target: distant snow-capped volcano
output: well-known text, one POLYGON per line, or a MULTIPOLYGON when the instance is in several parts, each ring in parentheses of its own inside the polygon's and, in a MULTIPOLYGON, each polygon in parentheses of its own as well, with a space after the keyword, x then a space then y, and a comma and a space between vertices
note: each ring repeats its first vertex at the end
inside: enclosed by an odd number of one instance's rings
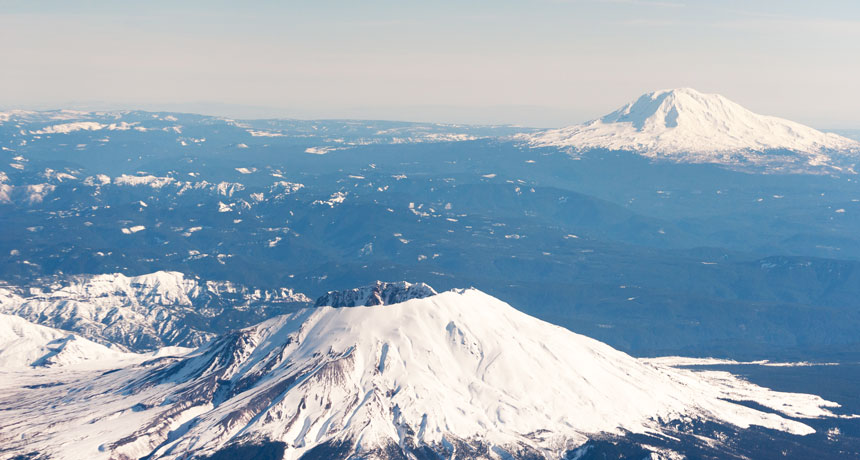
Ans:
POLYGON ((569 458, 568 453, 599 433, 659 433, 671 420, 703 420, 743 427, 756 425, 801 435, 815 431, 799 419, 834 416, 830 409, 838 405, 816 396, 775 392, 719 372, 700 372, 672 368, 633 358, 600 342, 533 318, 478 290, 448 291, 391 305, 309 308, 219 337, 186 356, 162 358, 73 381, 52 382, 50 374, 18 375, 13 379, 0 379, 0 400, 7 429, 0 431, 0 443, 10 455, 35 453, 55 459, 142 458, 158 459, 203 458, 218 451, 226 459, 230 448, 277 443, 288 460, 367 458, 379 459, 432 458, 527 459, 569 458), (756 401, 757 409, 730 400, 756 401))
POLYGON ((520 136, 536 147, 570 147, 576 150, 603 149, 634 152, 649 157, 670 159, 682 162, 735 164, 766 167, 790 171, 796 171, 816 167, 844 169, 843 163, 835 160, 832 154, 856 156, 860 151, 860 143, 833 133, 825 133, 804 125, 777 117, 759 115, 720 95, 701 93, 688 87, 649 93, 603 117, 578 125, 520 136))

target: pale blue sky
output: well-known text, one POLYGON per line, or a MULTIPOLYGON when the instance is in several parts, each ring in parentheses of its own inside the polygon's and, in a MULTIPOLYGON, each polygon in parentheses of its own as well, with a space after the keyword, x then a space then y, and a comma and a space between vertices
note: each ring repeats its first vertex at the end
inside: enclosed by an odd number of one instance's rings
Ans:
POLYGON ((174 109, 239 116, 340 117, 558 126, 595 118, 650 90, 684 86, 722 94, 757 112, 781 116, 823 128, 860 128, 860 1, 746 1, 622 0, 452 1, 164 2, 0 1, 0 107, 52 108, 63 107, 174 109))

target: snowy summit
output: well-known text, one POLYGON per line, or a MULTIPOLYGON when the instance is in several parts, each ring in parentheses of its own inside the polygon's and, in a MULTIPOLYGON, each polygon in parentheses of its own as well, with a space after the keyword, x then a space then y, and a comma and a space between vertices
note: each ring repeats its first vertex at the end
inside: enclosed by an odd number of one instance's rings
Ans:
POLYGON ((801 124, 773 116, 759 115, 720 95, 701 93, 691 88, 679 88, 649 93, 611 113, 583 124, 521 136, 534 147, 570 147, 577 151, 600 149, 634 152, 648 157, 695 163, 716 163, 747 166, 764 166, 768 169, 796 172, 815 167, 843 170, 832 155, 849 155, 854 162, 860 150, 860 143, 833 133, 825 133, 801 124))

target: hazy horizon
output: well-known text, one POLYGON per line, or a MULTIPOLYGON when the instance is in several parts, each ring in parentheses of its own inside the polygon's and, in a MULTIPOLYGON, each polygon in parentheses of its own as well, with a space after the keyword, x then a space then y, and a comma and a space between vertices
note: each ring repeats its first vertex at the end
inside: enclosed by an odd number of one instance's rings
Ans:
MULTIPOLYGON (((526 128, 558 128, 586 122, 600 117, 619 107, 609 108, 606 112, 581 119, 563 123, 557 122, 564 113, 564 109, 531 106, 527 107, 476 107, 465 108, 437 106, 400 107, 396 108, 346 108, 331 115, 323 111, 298 111, 273 107, 247 106, 207 102, 178 104, 136 104, 86 103, 71 102, 66 104, 22 107, 5 107, 0 104, 0 112, 12 110, 50 111, 55 110, 75 110, 97 112, 127 111, 162 112, 184 113, 247 120, 280 119, 309 120, 347 120, 380 121, 484 126, 502 125, 526 128), (522 116, 511 119, 488 112, 506 108, 521 110, 516 113, 522 116), (519 118, 526 122, 518 122, 519 118)), ((854 133, 860 130, 860 121, 856 124, 836 125, 809 125, 813 128, 827 132, 835 132, 860 140, 860 135, 854 133)))
POLYGON ((781 117, 822 129, 860 128, 860 86, 854 82, 860 63, 850 57, 860 55, 860 4, 840 0, 813 4, 797 1, 719 2, 628 0, 542 0, 461 3, 405 4, 386 1, 240 6, 225 2, 149 3, 142 5, 96 1, 78 5, 55 1, 5 3, 0 18, 0 38, 15 45, 0 49, 6 67, 0 77, 0 107, 38 109, 61 108, 172 110, 244 118, 346 118, 551 127, 574 124, 604 115, 644 93, 667 88, 686 87, 723 95, 757 113, 781 117))

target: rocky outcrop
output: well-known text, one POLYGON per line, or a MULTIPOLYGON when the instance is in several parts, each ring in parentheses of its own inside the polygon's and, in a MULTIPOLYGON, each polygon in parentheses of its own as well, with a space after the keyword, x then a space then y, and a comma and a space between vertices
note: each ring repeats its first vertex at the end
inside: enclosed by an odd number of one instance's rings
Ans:
POLYGON ((362 306, 391 305, 409 300, 429 297, 438 294, 433 288, 424 283, 409 283, 404 281, 396 282, 384 282, 378 281, 374 284, 347 290, 331 291, 316 300, 315 306, 349 307, 362 306))

